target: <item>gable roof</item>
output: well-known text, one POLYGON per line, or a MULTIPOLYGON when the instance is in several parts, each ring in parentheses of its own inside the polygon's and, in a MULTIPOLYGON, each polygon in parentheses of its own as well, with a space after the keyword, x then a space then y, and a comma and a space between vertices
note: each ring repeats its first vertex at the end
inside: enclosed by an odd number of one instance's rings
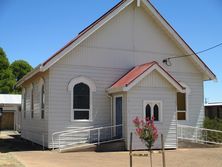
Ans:
POLYGON ((118 80, 109 88, 107 89, 108 93, 114 93, 123 91, 127 91, 129 90, 143 79, 148 75, 155 70, 159 72, 164 78, 180 92, 184 92, 185 90, 185 88, 174 78, 165 70, 156 62, 154 61, 152 62, 151 62, 137 66, 132 69, 118 80))
MULTIPOLYGON (((39 72, 43 72, 47 70, 64 56, 77 46, 105 24, 123 10, 135 0, 122 0, 106 13, 78 34, 74 39, 69 42, 62 48, 54 54, 51 57, 34 69, 34 72, 30 73, 33 75, 28 74, 17 83, 18 87, 19 86, 28 79, 29 79, 35 74, 39 72)), ((205 75, 205 80, 212 80, 216 79, 216 76, 208 67, 195 53, 173 28, 161 15, 150 2, 149 0, 140 0, 141 2, 136 5, 142 6, 140 5, 142 1, 144 5, 148 10, 149 10, 154 17, 169 33, 187 52, 189 54, 193 54, 191 57, 197 64, 202 70, 205 75)))

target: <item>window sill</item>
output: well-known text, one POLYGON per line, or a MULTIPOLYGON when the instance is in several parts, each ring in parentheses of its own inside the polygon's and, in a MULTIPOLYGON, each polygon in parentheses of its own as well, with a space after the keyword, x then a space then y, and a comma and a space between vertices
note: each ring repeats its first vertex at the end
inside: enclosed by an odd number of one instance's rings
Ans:
POLYGON ((155 126, 156 125, 161 124, 163 124, 163 121, 154 121, 155 126))
POLYGON ((86 122, 93 122, 93 120, 71 120, 71 122, 83 123, 86 122))

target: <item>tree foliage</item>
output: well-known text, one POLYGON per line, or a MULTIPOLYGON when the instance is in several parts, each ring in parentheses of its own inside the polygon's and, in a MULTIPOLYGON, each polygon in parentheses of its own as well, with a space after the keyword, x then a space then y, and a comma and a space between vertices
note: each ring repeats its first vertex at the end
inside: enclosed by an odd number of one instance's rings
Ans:
POLYGON ((1 71, 0 76, 0 93, 3 94, 15 93, 14 87, 16 83, 16 81, 14 75, 12 73, 11 69, 9 68, 6 69, 1 71))
POLYGON ((3 49, 0 47, 0 71, 1 73, 3 69, 4 70, 8 68, 9 66, 9 62, 5 53, 3 49))
POLYGON ((27 62, 23 60, 19 60, 14 62, 10 65, 9 60, 8 62, 7 56, 2 48, 0 48, 0 94, 21 93, 20 92, 21 90, 17 88, 17 89, 15 88, 16 82, 17 81, 30 71, 32 70, 32 68, 27 62))
POLYGON ((23 60, 17 60, 13 62, 10 66, 11 69, 13 74, 14 74, 16 81, 18 81, 25 75, 32 70, 32 67, 28 64, 29 63, 23 60))

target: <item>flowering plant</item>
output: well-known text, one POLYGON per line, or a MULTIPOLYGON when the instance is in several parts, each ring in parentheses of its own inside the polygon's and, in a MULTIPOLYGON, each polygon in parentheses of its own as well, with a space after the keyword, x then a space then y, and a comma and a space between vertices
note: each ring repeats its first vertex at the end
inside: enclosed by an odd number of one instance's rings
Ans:
POLYGON ((157 129, 154 124, 154 118, 150 119, 148 118, 144 120, 142 119, 140 120, 137 116, 133 121, 134 124, 136 128, 136 133, 144 144, 145 144, 148 149, 150 150, 153 145, 157 139, 158 137, 158 133, 157 129))
POLYGON ((134 124, 136 128, 136 133, 144 144, 145 144, 148 149, 150 153, 150 161, 151 167, 152 167, 152 151, 151 149, 158 137, 158 133, 157 129, 154 124, 154 117, 151 118, 153 119, 146 118, 145 120, 141 119, 141 121, 137 116, 133 121, 134 124))

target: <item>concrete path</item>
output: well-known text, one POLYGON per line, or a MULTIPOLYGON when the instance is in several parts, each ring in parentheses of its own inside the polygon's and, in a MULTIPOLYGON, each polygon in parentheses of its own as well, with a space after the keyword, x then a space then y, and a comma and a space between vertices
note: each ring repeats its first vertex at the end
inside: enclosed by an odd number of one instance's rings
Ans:
MULTIPOLYGON (((129 159, 128 152, 113 152, 105 153, 87 152, 65 153, 61 153, 49 151, 30 151, 26 152, 13 152, 12 155, 27 167, 71 167, 129 167, 129 159)), ((216 167, 222 167, 222 148, 208 148, 206 149, 185 149, 169 151, 166 152, 166 159, 167 167, 207 167, 211 166, 216 167)), ((149 161, 147 157, 135 157, 133 162, 135 167, 140 167, 149 166, 148 163, 149 161)), ((153 156, 153 167, 162 167, 162 158, 160 153, 155 153, 153 156)))

